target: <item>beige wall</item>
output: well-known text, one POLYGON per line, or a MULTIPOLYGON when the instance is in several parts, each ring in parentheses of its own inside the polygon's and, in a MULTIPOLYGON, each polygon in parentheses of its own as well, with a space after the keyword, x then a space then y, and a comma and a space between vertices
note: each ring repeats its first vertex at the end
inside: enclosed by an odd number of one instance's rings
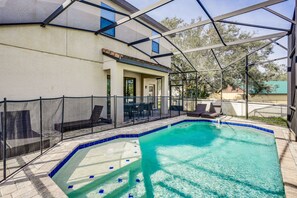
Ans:
POLYGON ((2 45, 0 45, 0 77, 1 81, 0 86, 0 98, 6 97, 9 99, 30 99, 42 97, 56 97, 64 95, 69 96, 77 96, 106 95, 106 80, 98 80, 101 79, 106 79, 106 75, 102 70, 102 64, 95 62, 82 60, 73 58, 35 51, 2 45))
MULTIPOLYGON (((64 95, 71 96, 106 95, 106 77, 107 73, 102 69, 104 60, 101 49, 105 48, 144 60, 151 61, 151 59, 134 48, 129 47, 125 44, 103 36, 96 36, 92 33, 81 31, 49 26, 45 28, 34 25, 26 26, 6 26, 0 27, 0 77, 1 81, 0 86, 0 98, 6 97, 10 99, 29 99, 41 97, 55 97, 64 95)), ((164 75, 164 73, 128 65, 123 65, 122 70, 150 74, 160 74, 164 75)), ((137 89, 137 94, 141 94, 141 84, 137 89)))
MULTIPOLYGON (((261 95, 249 96, 249 101, 252 102, 263 102, 272 103, 283 104, 287 104, 287 95, 281 95, 273 94, 275 95, 270 94, 272 95, 261 95)), ((226 100, 244 100, 244 94, 232 93, 223 93, 223 99, 226 100)), ((220 93, 214 93, 209 96, 209 99, 220 99, 221 96, 220 93)))
POLYGON ((157 87, 157 79, 155 78, 144 78, 143 81, 144 82, 143 85, 143 94, 144 96, 148 96, 149 94, 149 85, 154 85, 155 89, 154 94, 156 96, 158 95, 157 90, 158 92, 157 87))

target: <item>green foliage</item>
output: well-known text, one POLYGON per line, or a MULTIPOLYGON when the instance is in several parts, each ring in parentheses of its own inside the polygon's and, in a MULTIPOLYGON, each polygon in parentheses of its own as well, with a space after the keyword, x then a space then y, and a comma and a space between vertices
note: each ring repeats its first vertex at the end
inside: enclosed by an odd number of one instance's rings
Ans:
MULTIPOLYGON (((281 117, 261 117, 251 116, 250 115, 249 120, 258 121, 271 125, 274 125, 282 127, 287 127, 287 123, 286 119, 285 119, 281 117)), ((239 117, 242 118, 246 118, 244 117, 239 117)))
MULTIPOLYGON (((249 52, 258 48, 269 41, 258 41, 254 42, 233 46, 224 47, 215 49, 214 51, 224 69, 223 88, 225 88, 229 85, 235 88, 240 88, 244 89, 245 63, 245 59, 229 66, 227 65, 240 57, 242 57, 249 52)), ((198 73, 199 77, 198 88, 198 92, 197 96, 204 98, 208 96, 211 93, 220 91, 221 87, 221 71, 211 71, 214 69, 219 69, 219 66, 210 50, 203 51, 188 53, 186 55, 197 70, 205 70, 198 73)), ((207 26, 192 29, 179 33, 170 38, 179 48, 183 50, 195 48, 203 46, 208 46, 221 43, 221 42, 217 33, 212 25, 205 25, 207 26)), ((286 79, 285 67, 272 62, 261 66, 252 66, 249 71, 250 77, 249 86, 253 88, 253 93, 256 94, 264 90, 269 93, 270 87, 265 84, 265 81, 274 80, 282 80, 286 79)), ((246 32, 234 25, 217 23, 217 27, 225 42, 229 42, 237 40, 250 38, 254 36, 254 33, 246 32)), ((268 60, 268 56, 273 53, 273 45, 270 45, 248 57, 250 63, 262 62, 268 60)), ((181 19, 175 17, 173 18, 165 18, 161 23, 170 29, 172 29, 187 26, 189 25, 181 19)), ((172 63, 178 67, 183 71, 193 71, 193 69, 181 55, 176 55, 172 57, 172 63)), ((196 83, 193 79, 184 88, 184 89, 187 96, 187 89, 192 90, 196 83)), ((201 21, 201 17, 191 21, 191 24, 201 21)), ((177 75, 172 78, 177 79, 182 77, 177 75)), ((179 72, 174 66, 172 68, 179 72)))

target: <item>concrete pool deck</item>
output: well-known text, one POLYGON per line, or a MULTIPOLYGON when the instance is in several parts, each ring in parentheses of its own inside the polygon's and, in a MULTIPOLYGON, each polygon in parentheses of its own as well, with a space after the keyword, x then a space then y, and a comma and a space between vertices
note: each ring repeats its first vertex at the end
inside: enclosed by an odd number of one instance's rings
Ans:
MULTIPOLYGON (((107 131, 84 136, 67 140, 61 142, 41 156, 0 184, 0 197, 14 198, 21 197, 67 197, 64 193, 48 175, 54 167, 72 151, 76 147, 80 144, 114 136, 120 134, 136 134, 148 131, 154 129, 180 121, 187 119, 202 119, 200 118, 190 118, 186 116, 178 116, 180 117, 171 118, 123 128, 114 129, 107 131)), ((241 119, 227 116, 220 119, 223 121, 228 121, 233 122, 255 124, 255 125, 273 130, 275 137, 282 175, 286 194, 286 197, 297 197, 297 142, 290 141, 293 136, 290 133, 289 129, 275 126, 268 125, 258 122, 252 121, 248 121, 241 119)))

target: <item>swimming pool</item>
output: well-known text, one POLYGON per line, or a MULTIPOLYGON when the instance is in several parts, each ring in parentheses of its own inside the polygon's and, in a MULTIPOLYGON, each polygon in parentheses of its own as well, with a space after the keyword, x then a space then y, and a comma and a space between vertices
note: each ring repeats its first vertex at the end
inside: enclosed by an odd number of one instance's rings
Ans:
POLYGON ((69 197, 235 197, 284 197, 284 191, 274 137, 272 131, 256 127, 256 128, 238 126, 228 123, 220 125, 207 121, 194 122, 185 121, 172 126, 167 127, 136 139, 121 139, 102 145, 94 145, 77 151, 62 168, 52 175, 53 179, 69 197), (102 152, 104 146, 107 148, 102 152))

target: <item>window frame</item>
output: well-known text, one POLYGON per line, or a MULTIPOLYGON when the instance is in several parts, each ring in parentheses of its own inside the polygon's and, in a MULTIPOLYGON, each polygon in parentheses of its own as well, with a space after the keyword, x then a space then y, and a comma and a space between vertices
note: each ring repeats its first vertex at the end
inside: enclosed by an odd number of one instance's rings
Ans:
MULTIPOLYGON (((100 21, 100 29, 101 29, 110 25, 116 22, 116 14, 114 12, 108 11, 105 12, 105 16, 102 10, 101 12, 100 21), (107 22, 111 23, 105 26, 103 26, 103 21, 107 22), (113 15, 108 15, 109 13, 113 15), (110 18, 112 19, 107 19, 110 18), (111 16, 113 17, 110 17, 111 16)), ((108 36, 115 37, 116 35, 116 29, 114 28, 112 28, 102 33, 108 36)), ((108 8, 108 9, 115 10, 115 9, 107 4, 106 4, 103 2, 101 2, 101 6, 108 8)))
MULTIPOLYGON (((102 33, 109 36, 115 37, 116 32, 115 29, 115 28, 113 28, 108 30, 104 32, 102 33), (112 31, 112 33, 109 33, 109 31, 112 31)), ((108 19, 106 19, 106 18, 101 16, 100 19, 100 29, 101 29, 108 26, 109 25, 106 26, 101 26, 103 25, 102 21, 104 20, 110 22, 109 26, 111 24, 112 24, 115 22, 108 19)))
POLYGON ((152 52, 159 54, 160 52, 160 46, 159 42, 158 42, 154 40, 152 40, 152 52), (156 47, 157 45, 157 49, 154 48, 154 43, 156 47))

